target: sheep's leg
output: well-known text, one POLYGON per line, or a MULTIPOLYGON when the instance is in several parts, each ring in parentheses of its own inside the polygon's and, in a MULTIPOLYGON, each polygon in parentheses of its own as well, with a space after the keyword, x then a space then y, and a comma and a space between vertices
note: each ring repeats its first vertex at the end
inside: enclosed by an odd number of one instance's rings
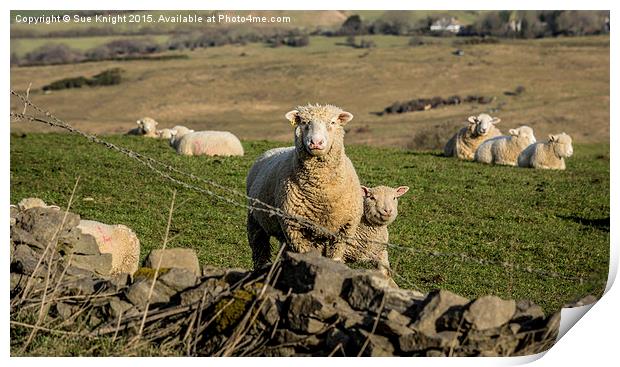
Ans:
POLYGON ((252 257, 255 270, 259 269, 266 265, 271 259, 271 248, 269 240, 270 236, 260 225, 256 220, 251 213, 248 213, 247 226, 247 231, 248 241, 252 251, 252 257))
POLYGON ((387 277, 391 277, 391 273, 392 273, 388 257, 388 253, 386 248, 379 253, 376 264, 377 269, 383 274, 387 276, 387 277))

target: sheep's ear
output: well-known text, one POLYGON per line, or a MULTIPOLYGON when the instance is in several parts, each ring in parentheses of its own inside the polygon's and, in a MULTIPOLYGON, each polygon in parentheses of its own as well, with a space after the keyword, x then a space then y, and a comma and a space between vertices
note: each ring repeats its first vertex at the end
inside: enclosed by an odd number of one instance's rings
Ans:
POLYGON ((55 210, 60 210, 60 207, 55 205, 49 205, 48 208, 55 210))
POLYGON ((519 135, 519 131, 515 129, 510 129, 509 132, 509 134, 513 136, 517 136, 519 135))
POLYGON ((344 111, 343 112, 339 114, 338 119, 341 125, 345 125, 350 121, 353 119, 353 115, 351 113, 344 111))
POLYGON ((296 126, 300 122, 299 111, 295 110, 291 110, 285 114, 285 118, 290 122, 292 126, 296 126))
POLYGON ((471 117, 467 117, 469 118, 467 119, 470 124, 476 124, 477 122, 477 117, 475 116, 469 116, 471 117))
POLYGON ((553 142, 556 141, 556 137, 555 136, 550 134, 548 137, 549 142, 553 142))
POLYGON ((142 126, 143 124, 142 120, 138 120, 136 121, 137 125, 142 126))
POLYGON ((491 121, 492 124, 496 124, 500 122, 501 120, 500 118, 496 117, 494 117, 491 121))
POLYGON ((410 190, 408 186, 401 186, 396 189, 396 197, 399 197, 403 195, 410 190))
POLYGON ((372 194, 370 194, 370 189, 368 187, 361 185, 361 192, 363 197, 368 197, 372 194))

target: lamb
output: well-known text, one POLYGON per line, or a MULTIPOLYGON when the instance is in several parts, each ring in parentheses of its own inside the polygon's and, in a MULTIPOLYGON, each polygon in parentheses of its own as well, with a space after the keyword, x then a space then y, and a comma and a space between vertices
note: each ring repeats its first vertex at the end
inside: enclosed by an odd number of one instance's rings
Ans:
POLYGON ((548 142, 539 142, 532 144, 522 151, 518 158, 518 165, 521 167, 527 167, 543 169, 553 169, 562 170, 566 169, 565 158, 573 156, 572 138, 564 132, 556 135, 548 135, 548 142))
POLYGON ((364 203, 364 212, 357 230, 354 243, 346 248, 345 257, 345 261, 349 262, 362 261, 370 261, 380 272, 389 277, 391 272, 388 256, 387 247, 387 243, 389 239, 389 235, 387 227, 394 221, 398 213, 398 198, 406 193, 410 188, 406 186, 401 186, 397 188, 393 188, 385 186, 379 186, 372 188, 361 186, 364 203))
POLYGON ((59 206, 51 205, 47 205, 42 199, 38 198, 34 198, 30 197, 32 198, 25 198, 20 201, 16 206, 19 211, 23 211, 32 208, 37 207, 41 207, 54 209, 59 210, 60 208, 59 206))
POLYGON ((191 132, 194 132, 194 130, 188 128, 180 125, 178 125, 170 129, 166 128, 159 130, 156 131, 157 136, 159 139, 163 139, 170 140, 174 134, 175 135, 179 138, 184 135, 191 132))
MULTIPOLYGON (((357 174, 344 149, 344 126, 353 118, 352 114, 332 105, 309 104, 284 114, 294 127, 294 147, 280 148, 268 151, 258 158, 249 171, 246 180, 248 196, 280 209, 289 216, 303 217, 333 233, 327 234, 300 224, 297 220, 250 209, 247 216, 247 233, 255 269, 261 268, 271 260, 270 237, 274 237, 287 245, 287 250, 295 252, 306 252, 316 249, 325 256, 343 262, 346 247, 353 239, 363 213, 363 201, 360 194, 361 188, 357 174)), ((250 205, 261 206, 249 200, 250 205)))
POLYGON ((172 136, 172 130, 167 128, 163 128, 165 129, 157 130, 156 133, 158 138, 161 139, 169 140, 172 136))
POLYGON ((244 156, 244 150, 238 138, 230 132, 222 131, 201 131, 197 132, 188 132, 179 136, 178 132, 173 132, 170 141, 170 145, 175 148, 178 154, 193 156, 198 155, 221 156, 244 156))
POLYGON ((82 233, 92 235, 95 239, 101 253, 108 253, 112 254, 112 259, 111 276, 122 273, 133 274, 138 268, 140 252, 140 243, 135 233, 129 228, 123 224, 110 225, 90 220, 81 220, 78 226, 82 233))
POLYGON ((459 130, 447 143, 444 148, 444 155, 448 157, 456 156, 459 159, 473 161, 475 152, 479 145, 488 139, 502 135, 501 131, 494 126, 502 120, 484 113, 477 116, 468 117, 469 125, 459 130))
POLYGON ((158 138, 157 129, 158 122, 153 119, 149 117, 145 117, 136 121, 138 127, 131 130, 126 134, 131 135, 140 135, 145 137, 154 138, 158 138))
POLYGON ((474 160, 481 163, 517 166, 517 159, 520 153, 528 146, 536 142, 533 130, 527 126, 522 126, 516 129, 509 129, 509 136, 500 136, 487 140, 480 145, 476 151, 474 160))

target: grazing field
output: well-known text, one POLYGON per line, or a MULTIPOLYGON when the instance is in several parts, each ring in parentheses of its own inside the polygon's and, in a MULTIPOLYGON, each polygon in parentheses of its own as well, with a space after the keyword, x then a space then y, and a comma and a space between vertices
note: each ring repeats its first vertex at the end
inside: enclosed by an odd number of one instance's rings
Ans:
MULTIPOLYGON (((531 299, 550 312, 586 294, 601 294, 606 280, 609 248, 609 144, 575 144, 575 156, 568 160, 567 170, 558 172, 483 165, 441 157, 436 151, 424 152, 350 144, 347 136, 347 150, 364 185, 407 185, 412 188, 400 201, 398 218, 390 228, 390 241, 405 248, 393 247, 389 250, 397 281, 401 287, 425 290, 444 288, 471 298, 487 294, 520 299, 531 299), (473 258, 514 264, 570 277, 584 277, 584 282, 516 271, 494 265, 482 265, 452 257, 430 256, 428 252, 449 253, 464 253, 473 258)), ((141 257, 162 244, 168 208, 173 189, 179 190, 171 230, 172 238, 171 246, 196 248, 202 264, 251 268, 251 257, 245 230, 245 210, 209 196, 178 187, 131 159, 73 135, 28 133, 11 135, 11 203, 30 196, 40 197, 49 203, 65 206, 77 176, 80 181, 72 210, 85 218, 111 223, 122 223, 134 229, 142 242, 141 257)), ((254 159, 266 149, 287 144, 267 141, 245 140, 246 157, 223 158, 178 156, 164 141, 126 136, 107 136, 107 140, 155 158, 198 176, 215 181, 240 192, 245 190, 245 176, 254 159)), ((242 198, 204 184, 180 177, 184 180, 242 203, 242 198)))
MULTIPOLYGON (((533 126, 537 138, 564 131, 570 134, 576 143, 609 143, 609 36, 602 36, 525 40, 501 39, 499 44, 453 45, 460 37, 426 39, 432 43, 414 47, 408 46, 408 37, 386 36, 367 36, 378 45, 372 49, 355 49, 345 45, 345 37, 311 37, 309 46, 297 48, 287 47, 273 48, 257 43, 183 51, 190 58, 181 60, 115 62, 111 61, 66 65, 11 68, 11 87, 23 93, 31 82, 33 102, 46 106, 81 128, 98 134, 124 132, 135 126, 135 121, 144 116, 154 117, 164 127, 184 124, 196 129, 226 129, 247 140, 268 139, 288 142, 291 132, 282 115, 300 103, 315 102, 336 104, 354 114, 348 137, 349 143, 418 149, 438 149, 469 115, 488 112, 503 119, 499 126, 504 131, 523 124, 533 126), (375 114, 396 101, 471 94, 497 97, 491 104, 464 104, 417 112, 379 116, 375 114), (124 81, 118 86, 63 90, 44 95, 40 90, 45 85, 62 78, 82 76, 89 77, 113 67, 122 67, 124 81), (505 95, 505 91, 512 91, 518 86, 525 86, 525 92, 518 96, 505 95), (464 56, 456 56, 451 53, 458 47, 464 51, 464 56)), ((12 124, 14 132, 28 131, 19 124, 12 124)), ((12 107, 16 109, 20 102, 12 99, 12 107)))

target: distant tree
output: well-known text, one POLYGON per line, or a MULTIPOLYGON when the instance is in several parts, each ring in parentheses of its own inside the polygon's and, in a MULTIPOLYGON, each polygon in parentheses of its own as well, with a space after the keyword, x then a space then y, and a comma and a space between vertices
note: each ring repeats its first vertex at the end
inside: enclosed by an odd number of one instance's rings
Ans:
POLYGON ((46 44, 26 54, 24 58, 24 64, 33 65, 43 65, 60 64, 73 63, 81 61, 85 58, 80 51, 71 48, 64 44, 46 44))
POLYGON ((361 34, 363 26, 362 20, 360 16, 356 14, 349 16, 341 26, 340 33, 344 35, 352 35, 361 34))

